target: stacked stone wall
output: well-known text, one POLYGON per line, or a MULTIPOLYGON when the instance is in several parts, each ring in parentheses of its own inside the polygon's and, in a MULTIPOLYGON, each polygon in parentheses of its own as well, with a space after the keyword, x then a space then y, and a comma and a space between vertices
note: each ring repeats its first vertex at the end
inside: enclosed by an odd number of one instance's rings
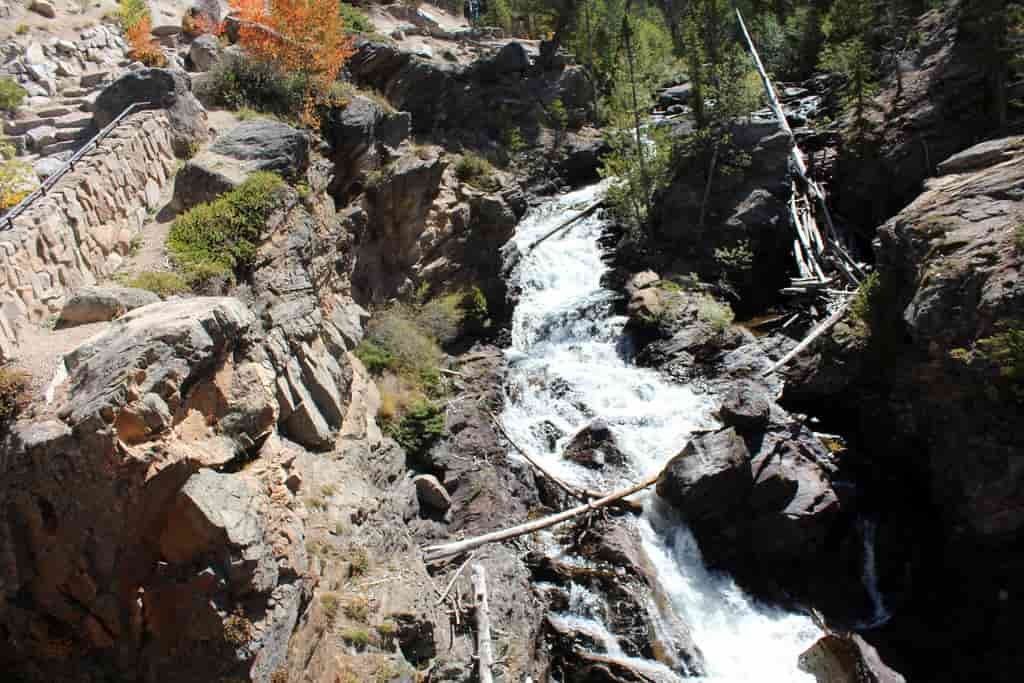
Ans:
POLYGON ((93 150, 82 158, 58 183, 13 221, 13 228, 0 218, 0 267, 0 360, 16 356, 20 328, 42 322, 59 313, 67 295, 77 286, 93 284, 111 275, 122 263, 150 213, 157 210, 165 186, 172 181, 177 163, 171 145, 169 122, 164 111, 143 111, 127 118, 93 150))

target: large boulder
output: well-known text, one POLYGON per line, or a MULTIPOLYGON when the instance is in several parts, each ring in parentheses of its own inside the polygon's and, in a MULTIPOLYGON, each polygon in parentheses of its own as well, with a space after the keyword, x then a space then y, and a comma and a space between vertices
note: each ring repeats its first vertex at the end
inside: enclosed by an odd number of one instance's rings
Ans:
POLYGON ((749 451, 735 430, 731 428, 717 432, 700 436, 690 441, 681 453, 673 458, 665 468, 657 484, 657 494, 667 500, 689 520, 701 520, 726 516, 736 505, 745 501, 753 485, 749 451))
POLYGON ((601 469, 606 465, 624 465, 627 461, 627 457, 619 448, 614 435, 606 422, 597 418, 577 433, 566 446, 563 457, 591 469, 601 469))
POLYGON ((855 633, 847 634, 832 634, 823 636, 798 657, 800 669, 813 675, 817 683, 905 683, 905 678, 884 664, 876 649, 855 633))
POLYGON ((255 170, 273 171, 289 177, 297 178, 305 173, 309 163, 309 138, 307 134, 283 123, 267 119, 258 119, 241 123, 217 139, 210 148, 211 152, 234 159, 253 162, 255 170))
POLYGON ((189 59, 194 70, 202 72, 208 71, 218 63, 221 57, 222 51, 221 45, 216 37, 210 34, 202 34, 193 40, 189 49, 189 59))
POLYGON ((344 194, 363 171, 368 171, 383 163, 392 150, 396 149, 410 136, 411 120, 409 113, 396 111, 362 95, 351 98, 346 106, 331 111, 320 130, 331 146, 331 155, 335 165, 334 192, 344 194))
POLYGON ((139 307, 160 301, 159 296, 146 290, 121 287, 83 287, 76 290, 62 308, 58 322, 61 327, 111 320, 139 307))
POLYGON ((96 128, 103 128, 117 117, 131 104, 138 103, 166 110, 171 124, 172 142, 175 153, 180 157, 192 156, 198 146, 210 139, 206 111, 191 92, 191 79, 183 72, 154 68, 143 68, 127 72, 102 91, 95 101, 93 111, 93 122, 96 128))
POLYGON ((208 202, 238 186, 252 173, 258 171, 272 171, 294 178, 301 177, 307 171, 309 160, 309 139, 306 134, 283 123, 267 120, 256 120, 240 124, 221 137, 208 149, 191 158, 176 175, 171 205, 180 212, 200 203, 208 202))

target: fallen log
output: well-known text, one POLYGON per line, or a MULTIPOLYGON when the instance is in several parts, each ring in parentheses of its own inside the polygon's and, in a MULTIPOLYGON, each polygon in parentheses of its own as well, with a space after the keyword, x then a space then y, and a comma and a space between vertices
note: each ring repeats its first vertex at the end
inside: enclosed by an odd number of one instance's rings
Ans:
POLYGON ((477 655, 479 667, 479 683, 492 683, 493 655, 485 568, 480 564, 474 564, 471 571, 471 582, 473 586, 475 599, 475 610, 477 630, 477 655))
POLYGON ((854 299, 852 297, 845 302, 831 315, 793 349, 764 372, 762 376, 767 376, 775 372, 809 347, 814 341, 842 319, 854 299))
POLYGON ((532 466, 544 476, 555 484, 571 497, 584 501, 589 499, 602 498, 606 494, 599 492, 579 489, 565 482, 547 469, 538 461, 531 456, 513 440, 499 420, 493 413, 488 413, 499 431, 512 447, 517 452, 532 466))
POLYGON ((534 242, 527 247, 527 253, 533 250, 543 242, 561 231, 565 230, 576 222, 592 214, 605 203, 603 198, 594 202, 575 215, 564 221, 534 242))
POLYGON ((490 543, 508 540, 547 528, 594 510, 606 507, 655 484, 660 476, 659 473, 632 486, 610 494, 600 499, 542 518, 511 527, 472 538, 423 548, 424 562, 431 562, 452 557, 490 543))

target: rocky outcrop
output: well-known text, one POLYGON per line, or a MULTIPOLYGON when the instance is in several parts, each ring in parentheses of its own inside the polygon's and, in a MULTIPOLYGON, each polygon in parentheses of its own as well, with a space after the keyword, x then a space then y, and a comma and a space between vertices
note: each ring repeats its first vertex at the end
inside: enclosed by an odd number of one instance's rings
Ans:
POLYGON ((330 146, 335 176, 331 190, 335 197, 345 197, 362 174, 372 171, 383 166, 394 158, 395 151, 409 137, 411 118, 408 112, 398 112, 367 97, 355 95, 344 107, 331 110, 327 116, 321 131, 330 146))
POLYGON ((212 676, 250 676, 263 682, 280 666, 306 590, 306 556, 301 523, 290 505, 283 467, 268 453, 262 469, 231 473, 222 469, 261 445, 277 419, 271 370, 246 358, 255 319, 240 301, 228 298, 201 298, 153 304, 128 313, 65 358, 69 378, 58 387, 53 412, 15 425, 4 447, 1 499, 8 513, 0 530, 0 547, 5 565, 0 621, 13 646, 0 657, 7 669, 38 679, 84 681, 101 668, 133 677, 159 669, 167 680, 195 680, 212 676))
POLYGON ((93 121, 96 128, 102 128, 115 119, 129 104, 140 103, 165 110, 168 122, 172 145, 176 155, 182 159, 192 155, 197 147, 209 139, 206 111, 192 93, 190 77, 183 72, 154 68, 144 68, 125 73, 105 89, 95 101, 93 121))
POLYGON ((473 147, 494 146, 494 134, 518 126, 527 140, 534 140, 547 117, 545 108, 556 98, 562 100, 576 125, 590 119, 593 102, 582 97, 579 75, 570 78, 569 73, 583 72, 581 67, 570 67, 554 72, 547 72, 532 63, 522 45, 514 42, 505 44, 492 55, 485 56, 468 65, 461 65, 420 59, 391 45, 362 41, 348 64, 355 82, 379 90, 398 108, 411 114, 413 132, 440 134, 473 147))
POLYGON ((991 83, 984 60, 994 38, 985 22, 992 9, 975 3, 957 1, 923 13, 910 30, 921 42, 900 55, 898 66, 902 73, 889 75, 877 97, 876 129, 866 155, 853 144, 839 155, 832 191, 840 214, 868 231, 893 215, 920 192, 924 181, 933 175, 939 162, 995 132, 998 124, 990 105, 994 100, 991 83))
POLYGON ((256 120, 242 123, 226 133, 207 149, 192 157, 175 176, 174 192, 171 204, 179 212, 201 203, 208 202, 238 186, 252 173, 258 171, 271 171, 293 179, 302 177, 308 168, 310 143, 307 134, 280 122, 268 120, 256 120))
POLYGON ((802 670, 813 674, 817 683, 905 683, 905 678, 888 667, 878 655, 877 651, 860 636, 856 634, 828 634, 820 639, 806 651, 800 655, 799 665, 802 670))
MULTIPOLYGON (((655 210, 648 237, 653 246, 640 262, 628 264, 633 269, 648 267, 660 272, 693 273, 708 282, 725 281, 738 293, 742 307, 757 311, 774 300, 777 291, 786 284, 786 275, 792 264, 792 233, 788 205, 791 189, 788 167, 790 141, 774 121, 736 123, 731 130, 732 151, 718 156, 712 183, 708 185, 709 156, 685 156, 676 167, 673 179, 654 202, 655 210), (746 157, 745 161, 730 157, 737 154, 746 157)), ((677 127, 677 134, 689 134, 691 126, 684 125, 677 127)))
POLYGON ((120 287, 83 287, 74 292, 61 310, 57 323, 61 327, 95 322, 108 321, 136 308, 160 301, 160 297, 150 291, 120 287))
POLYGON ((791 368, 784 398, 796 406, 837 405, 859 444, 859 457, 848 459, 862 485, 859 506, 880 518, 877 552, 881 590, 898 600, 899 610, 879 638, 873 640, 888 661, 914 679, 951 680, 949 671, 991 680, 1007 680, 1005 666, 982 657, 958 658, 951 669, 936 666, 929 657, 913 656, 924 634, 956 613, 957 627, 940 629, 943 635, 928 646, 956 652, 984 632, 985 651, 993 654, 1011 646, 1000 634, 1020 605, 1008 587, 1024 565, 1017 547, 1024 524, 1021 471, 1016 463, 1024 436, 1019 418, 1020 354, 1018 350, 1024 295, 1018 283, 1022 260, 1019 234, 1024 147, 1020 138, 1008 138, 969 149, 941 165, 951 173, 928 181, 925 192, 879 229, 878 277, 861 317, 854 316, 791 368))

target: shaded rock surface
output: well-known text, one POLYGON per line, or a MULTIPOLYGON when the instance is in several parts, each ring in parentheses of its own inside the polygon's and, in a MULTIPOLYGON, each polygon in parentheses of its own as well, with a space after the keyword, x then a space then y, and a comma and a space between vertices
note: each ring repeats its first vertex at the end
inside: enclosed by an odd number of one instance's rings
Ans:
POLYGON ((806 651, 800 655, 800 668, 813 675, 818 683, 904 683, 905 678, 885 665, 874 648, 860 636, 856 634, 845 635, 829 634, 820 639, 806 651))
POLYGON ((58 325, 65 326, 111 320, 131 310, 160 301, 159 296, 146 290, 121 287, 84 287, 74 291, 62 309, 58 321, 58 325))

